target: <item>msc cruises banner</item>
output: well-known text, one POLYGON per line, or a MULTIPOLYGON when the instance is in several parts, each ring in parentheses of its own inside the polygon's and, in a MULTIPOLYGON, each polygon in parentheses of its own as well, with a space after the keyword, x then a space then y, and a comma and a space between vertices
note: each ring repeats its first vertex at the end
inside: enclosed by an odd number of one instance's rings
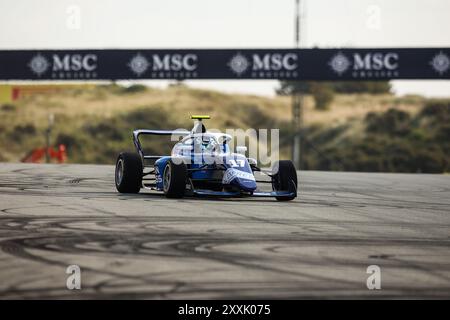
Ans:
POLYGON ((450 79, 450 48, 354 48, 350 49, 188 49, 149 50, 139 49, 116 50, 112 49, 104 50, 8 50, 0 51, 0 80, 109 80, 132 79, 263 79, 308 80, 377 80, 400 79, 450 79))

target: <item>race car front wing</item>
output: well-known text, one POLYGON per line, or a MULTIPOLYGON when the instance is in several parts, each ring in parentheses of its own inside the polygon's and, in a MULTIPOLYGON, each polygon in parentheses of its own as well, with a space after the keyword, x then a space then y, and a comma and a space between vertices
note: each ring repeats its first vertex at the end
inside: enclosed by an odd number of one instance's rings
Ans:
POLYGON ((228 197, 284 197, 288 198, 296 195, 296 191, 278 191, 264 192, 242 193, 240 192, 216 191, 199 189, 195 189, 191 191, 194 195, 201 196, 228 197))

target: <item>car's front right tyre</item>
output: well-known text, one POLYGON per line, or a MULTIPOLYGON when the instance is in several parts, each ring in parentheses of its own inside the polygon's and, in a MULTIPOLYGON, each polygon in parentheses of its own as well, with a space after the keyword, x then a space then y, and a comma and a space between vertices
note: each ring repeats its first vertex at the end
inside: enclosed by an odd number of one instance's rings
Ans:
POLYGON ((275 163, 272 169, 273 174, 272 179, 272 187, 274 191, 290 191, 296 194, 290 197, 281 196, 275 198, 279 201, 289 201, 295 199, 297 195, 297 184, 298 186, 297 177, 297 173, 294 165, 292 161, 286 160, 280 160, 275 163))

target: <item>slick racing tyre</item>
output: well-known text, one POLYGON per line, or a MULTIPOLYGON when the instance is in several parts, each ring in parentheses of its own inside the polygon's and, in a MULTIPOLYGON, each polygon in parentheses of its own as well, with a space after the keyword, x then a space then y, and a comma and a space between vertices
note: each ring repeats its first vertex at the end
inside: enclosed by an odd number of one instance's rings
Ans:
POLYGON ((277 200, 282 201, 287 201, 292 200, 296 197, 297 185, 297 175, 296 170, 292 162, 288 160, 280 160, 274 164, 272 171, 274 174, 272 177, 272 187, 274 191, 288 191, 295 192, 295 195, 291 197, 276 197, 277 200))
POLYGON ((171 160, 169 160, 166 165, 163 174, 163 190, 166 197, 171 198, 181 198, 184 196, 186 187, 187 171, 186 165, 184 163, 176 164, 171 160))
POLYGON ((142 161, 140 157, 137 153, 123 152, 118 157, 116 162, 115 175, 115 183, 117 190, 121 193, 137 193, 140 191, 142 184, 142 176, 143 170, 142 161))

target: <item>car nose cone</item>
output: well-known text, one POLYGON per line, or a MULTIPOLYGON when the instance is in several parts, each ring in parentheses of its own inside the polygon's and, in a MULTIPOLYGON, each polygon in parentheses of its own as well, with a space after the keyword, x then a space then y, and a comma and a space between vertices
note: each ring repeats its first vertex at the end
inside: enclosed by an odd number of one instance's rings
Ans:
POLYGON ((255 190, 256 190, 257 186, 255 181, 246 179, 239 178, 235 178, 235 183, 237 183, 240 188, 245 191, 249 191, 251 192, 255 190))

